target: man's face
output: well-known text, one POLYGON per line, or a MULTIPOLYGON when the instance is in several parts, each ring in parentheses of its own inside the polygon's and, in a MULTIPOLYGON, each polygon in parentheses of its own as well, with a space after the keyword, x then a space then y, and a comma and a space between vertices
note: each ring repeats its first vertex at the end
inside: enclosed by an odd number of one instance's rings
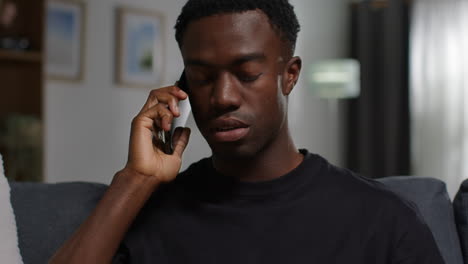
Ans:
POLYGON ((287 134, 287 97, 283 88, 285 73, 284 43, 271 26, 266 15, 258 10, 245 12, 210 16, 190 23, 184 35, 181 51, 184 59, 186 74, 189 87, 189 96, 195 120, 198 127, 210 146, 214 155, 229 157, 250 157, 269 147, 287 134))

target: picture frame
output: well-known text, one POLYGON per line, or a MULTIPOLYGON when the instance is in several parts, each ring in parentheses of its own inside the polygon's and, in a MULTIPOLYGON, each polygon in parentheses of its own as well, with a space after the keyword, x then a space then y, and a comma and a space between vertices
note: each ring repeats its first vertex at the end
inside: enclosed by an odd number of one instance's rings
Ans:
POLYGON ((85 34, 86 6, 84 2, 76 0, 48 0, 46 10, 46 56, 45 71, 48 79, 70 81, 81 81, 84 77, 84 52, 85 34))
POLYGON ((149 88, 159 87, 163 81, 165 60, 165 43, 164 39, 165 17, 160 13, 156 11, 151 11, 128 7, 121 7, 117 8, 117 33, 116 62, 115 77, 116 83, 122 86, 149 88))

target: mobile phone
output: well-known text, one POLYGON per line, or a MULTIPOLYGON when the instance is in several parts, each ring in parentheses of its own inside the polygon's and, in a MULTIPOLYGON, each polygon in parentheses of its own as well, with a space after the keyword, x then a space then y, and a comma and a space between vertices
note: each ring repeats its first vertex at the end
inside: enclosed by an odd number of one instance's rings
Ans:
MULTIPOLYGON (((179 105, 180 117, 174 118, 171 124, 171 130, 167 133, 165 133, 164 138, 164 152, 168 154, 172 154, 173 152, 172 136, 174 132, 177 127, 185 127, 189 116, 191 111, 191 108, 188 97, 187 99, 179 102, 178 107, 179 105)), ((188 88, 187 81, 185 75, 185 71, 183 71, 176 85, 185 92, 188 93, 188 88)))
POLYGON ((184 70, 181 75, 177 83, 178 87, 184 91, 184 92, 188 93, 188 87, 186 77, 185 70, 184 70))

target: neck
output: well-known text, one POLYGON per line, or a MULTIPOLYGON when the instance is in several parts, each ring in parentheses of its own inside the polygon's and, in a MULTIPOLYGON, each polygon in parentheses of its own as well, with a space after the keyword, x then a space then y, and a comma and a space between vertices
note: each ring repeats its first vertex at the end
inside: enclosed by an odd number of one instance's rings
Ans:
POLYGON ((283 139, 273 143, 268 146, 254 155, 247 157, 222 157, 218 155, 213 155, 213 165, 217 171, 225 175, 237 178, 241 181, 250 182, 263 181, 270 180, 281 177, 296 168, 303 161, 303 156, 296 148, 290 135, 288 129, 285 136, 283 134, 283 139))

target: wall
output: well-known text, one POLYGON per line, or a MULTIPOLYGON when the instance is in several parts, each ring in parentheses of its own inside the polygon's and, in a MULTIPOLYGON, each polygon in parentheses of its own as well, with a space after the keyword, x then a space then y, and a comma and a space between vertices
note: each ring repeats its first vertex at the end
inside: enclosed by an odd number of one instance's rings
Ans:
MULTIPOLYGON (((173 34, 172 26, 185 0, 158 1, 154 0, 101 0, 87 2, 87 28, 85 62, 85 79, 79 83, 70 83, 47 81, 45 87, 45 172, 47 182, 72 181, 92 181, 109 183, 115 173, 125 165, 131 121, 145 101, 149 90, 115 86, 113 81, 114 57, 114 15, 115 7, 121 4, 142 8, 157 10, 166 14, 166 38, 167 58, 164 85, 170 85, 178 78, 182 68, 182 62, 173 34)), ((304 59, 305 64, 316 59, 340 57, 346 55, 347 39, 347 0, 295 0, 291 2, 295 5, 302 27, 296 52, 304 59)), ((333 108, 333 103, 314 98, 307 94, 303 79, 298 84, 290 100, 290 120, 293 135, 298 147, 305 147, 313 152, 322 154, 333 162, 341 164, 342 143, 339 124, 341 117, 333 108)), ((210 150, 196 128, 192 117, 188 124, 192 129, 191 141, 185 153, 183 167, 205 156, 210 156, 210 150)))
POLYGON ((307 90, 305 74, 308 68, 308 64, 321 59, 342 58, 348 55, 350 23, 348 23, 349 17, 349 0, 292 0, 301 24, 302 29, 299 35, 296 52, 303 60, 302 76, 290 98, 289 109, 289 118, 291 130, 296 144, 299 148, 304 147, 327 158, 331 163, 344 166, 344 125, 344 119, 340 109, 338 100, 328 100, 312 97, 307 90))

